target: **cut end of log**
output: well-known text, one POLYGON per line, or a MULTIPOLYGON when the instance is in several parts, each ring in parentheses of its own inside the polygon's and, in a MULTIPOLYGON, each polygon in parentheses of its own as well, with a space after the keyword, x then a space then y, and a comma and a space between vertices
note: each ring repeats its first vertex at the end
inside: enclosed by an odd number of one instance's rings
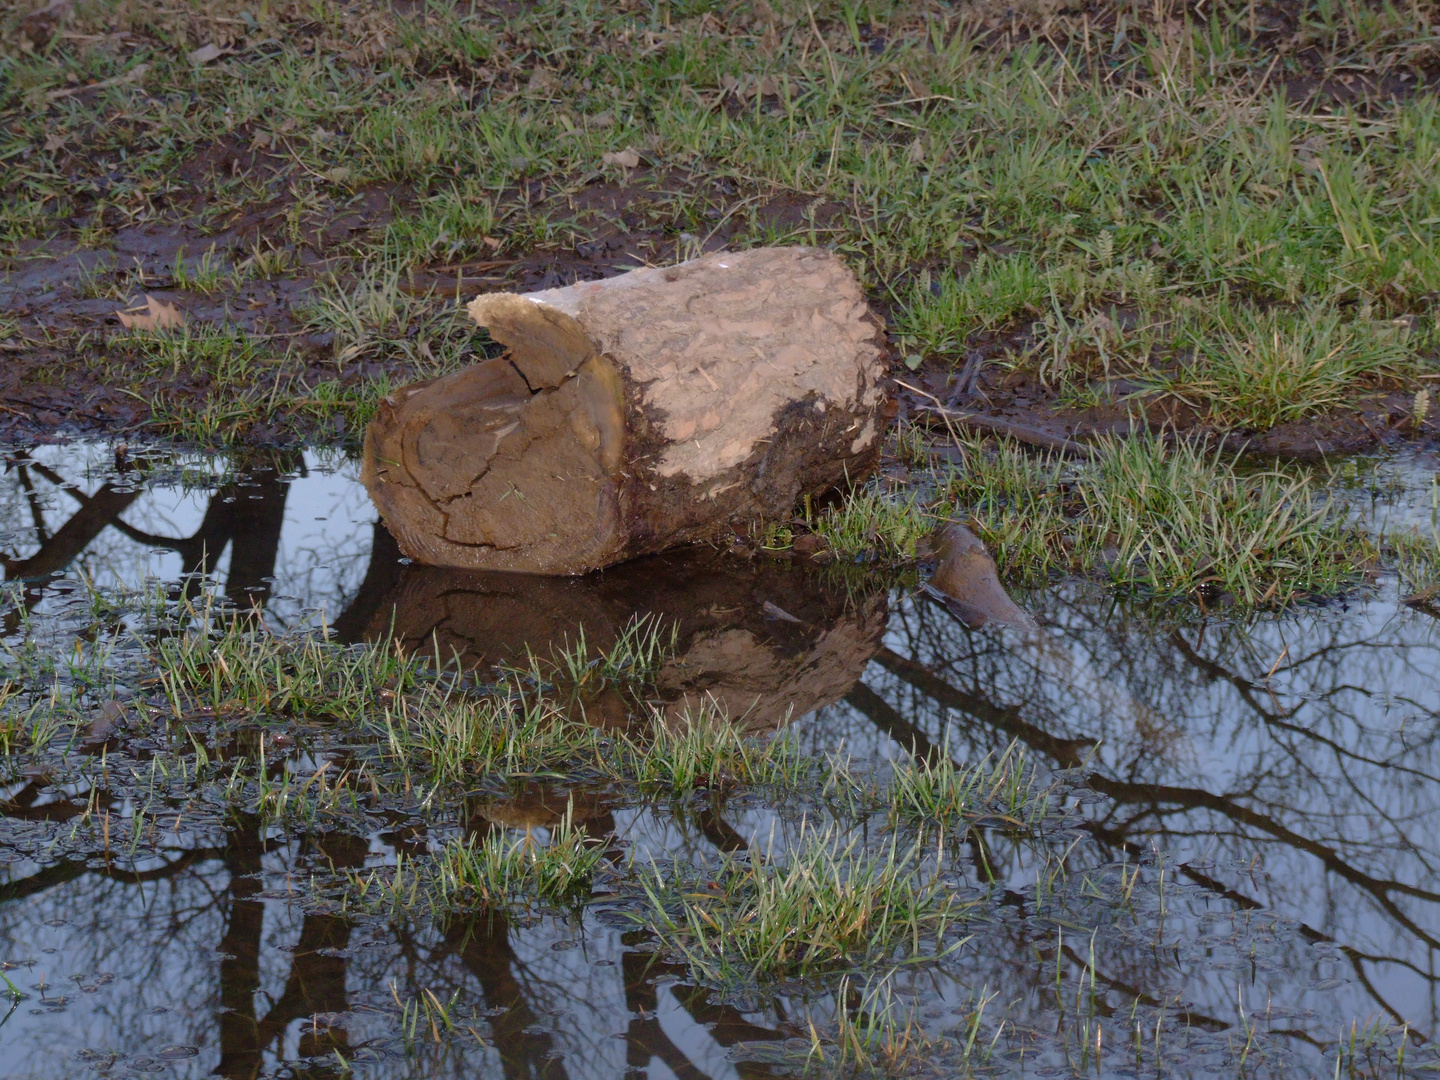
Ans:
POLYGON ((556 307, 517 294, 483 294, 467 305, 467 311, 478 325, 488 329, 492 338, 507 347, 509 360, 525 379, 532 391, 557 388, 568 378, 577 374, 584 363, 598 352, 577 320, 556 307))
POLYGON ((737 526, 789 515, 799 497, 866 476, 878 456, 882 430, 884 336, 853 275, 835 255, 819 249, 775 248, 728 254, 527 295, 482 294, 466 309, 508 352, 450 376, 405 388, 381 405, 367 433, 363 477, 388 526, 407 555, 428 564, 573 575, 683 543, 721 538, 737 526))

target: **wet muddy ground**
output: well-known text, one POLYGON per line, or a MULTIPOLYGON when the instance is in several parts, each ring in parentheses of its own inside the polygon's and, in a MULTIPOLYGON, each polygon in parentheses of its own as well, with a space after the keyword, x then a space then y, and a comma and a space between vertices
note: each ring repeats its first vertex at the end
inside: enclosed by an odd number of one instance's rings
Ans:
POLYGON ((1221 5, 975 4, 964 14, 908 3, 862 17, 849 7, 603 6, 293 4, 286 0, 237 20, 228 8, 113 10, 64 2, 0 19, 0 39, 16 59, 0 92, 6 207, 0 218, 0 438, 167 435, 202 444, 355 443, 377 398, 396 385, 462 366, 487 349, 457 306, 478 291, 546 289, 721 249, 794 242, 834 247, 851 262, 892 331, 902 416, 939 403, 1041 438, 1091 439, 1143 426, 1232 441, 1264 454, 1307 459, 1435 435, 1435 366, 1433 192, 1421 162, 1433 137, 1426 108, 1440 69, 1430 18, 1418 8, 1363 9, 1294 1, 1221 5), (172 341, 126 331, 118 316, 153 296, 185 316, 172 341), (1265 345, 1290 337, 1295 355, 1265 345))
MULTIPOLYGON (((1039 634, 968 628, 902 578, 794 557, 691 551, 643 560, 580 580, 440 572, 401 561, 342 456, 306 450, 212 457, 95 443, 12 451, 0 480, 5 575, 0 836, 1 1075, 19 1077, 229 1076, 746 1077, 841 1073, 847 1037, 902 1076, 1422 1076, 1437 1068, 1440 798, 1440 638, 1432 611, 1403 604, 1388 579, 1334 602, 1240 617, 1120 601, 1088 582, 1062 582, 1017 597, 1042 625, 1039 634), (363 719, 411 692, 407 677, 361 650, 377 681, 245 701, 230 691, 196 632, 224 633, 227 609, 289 642, 369 643, 438 661, 455 694, 484 695, 499 665, 576 652, 614 658, 637 618, 667 629, 642 685, 580 675, 570 703, 599 734, 601 755, 579 769, 550 762, 464 768, 443 785, 386 751, 388 735, 363 719), (959 906, 950 924, 918 940, 798 974, 745 978, 659 925, 647 883, 690 882, 666 903, 728 904, 742 868, 802 859, 817 834, 903 864, 959 906), (425 867, 458 839, 507 836, 552 849, 580 830, 602 855, 582 890, 560 902, 433 903, 425 867), (674 718, 706 700, 770 742, 773 767, 657 787, 620 766, 638 713, 674 718), (908 824, 887 792, 911 762, 949 758, 1009 777, 944 830, 908 824), (182 695, 177 655, 207 657, 182 695)), ((1373 518, 1428 523, 1434 461, 1418 456, 1363 463, 1356 507, 1373 518)))

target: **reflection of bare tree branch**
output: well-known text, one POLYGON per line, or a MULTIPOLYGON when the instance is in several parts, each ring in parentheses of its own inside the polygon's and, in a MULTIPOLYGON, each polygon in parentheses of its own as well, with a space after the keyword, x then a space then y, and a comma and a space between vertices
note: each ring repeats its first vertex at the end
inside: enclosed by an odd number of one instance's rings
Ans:
MULTIPOLYGON (((1367 872, 1339 846, 1310 838, 1275 815, 1248 805, 1266 778, 1289 787, 1311 780, 1324 785, 1339 779, 1366 812, 1388 822, 1393 814, 1375 800, 1373 783, 1361 786, 1344 765, 1351 763, 1383 771, 1380 776, 1409 777, 1427 783, 1435 781, 1432 772, 1361 752, 1311 727, 1293 723, 1252 697, 1247 703, 1263 726, 1276 734, 1275 744, 1300 771, 1251 771, 1245 778, 1244 791, 1217 794, 1193 785, 1148 783, 1099 775, 1091 777, 1091 787, 1105 795, 1111 810, 1086 824, 1097 840, 1141 853, 1132 836, 1155 834, 1159 823, 1167 835, 1189 835, 1168 826, 1168 818, 1202 811, 1236 824, 1235 837, 1262 836, 1315 859, 1324 870, 1363 891, 1386 917, 1424 949, 1435 950, 1440 941, 1396 902, 1407 896, 1433 904, 1440 900, 1440 893, 1395 877, 1367 872), (1322 747, 1341 767, 1320 773, 1298 750, 1305 745, 1322 747), (1118 813, 1127 806, 1134 814, 1118 813)), ((884 649, 876 658, 883 667, 945 708, 956 708, 1063 764, 1074 763, 1073 747, 1091 745, 1091 739, 1060 739, 1021 718, 1021 706, 1001 706, 979 691, 965 692, 917 662, 884 649)), ((1337 942, 1359 981, 1379 1007, 1399 1022, 1415 1019, 1392 1004, 1368 972, 1369 965, 1389 964, 1434 983, 1435 974, 1406 956, 1375 955, 1337 942)), ((1172 640, 1181 659, 1208 679, 1225 682, 1245 697, 1257 684, 1202 656, 1176 635, 1172 640)), ((1184 863, 1180 869, 1191 879, 1247 910, 1266 906, 1229 888, 1184 863)), ((1019 689, 1044 685, 1045 676, 1038 669, 1013 680, 1019 689)), ((1423 852, 1401 834, 1399 848, 1424 865, 1423 852)), ((954 657, 953 641, 928 643, 940 657, 954 657)), ((1225 837, 1225 829, 1208 826, 1196 828, 1195 836, 1225 837)), ((1313 941, 1335 941, 1332 937, 1301 925, 1300 932, 1313 941)), ((973 683, 979 687, 995 679, 977 664, 973 683)), ((1111 669, 1116 659, 1094 658, 1098 670, 1111 669)), ((869 715, 877 711, 851 695, 854 703, 869 715)), ((996 649, 989 656, 1011 659, 1014 655, 996 649)), ((1041 697, 1035 707, 1043 711, 1047 707, 1041 697)), ((1271 799, 1276 807, 1295 805, 1271 799)), ((1128 655, 1118 645, 1114 656, 1128 655)), ((1340 645, 1327 650, 1337 656, 1340 645)), ((1310 655, 1325 656, 1324 648, 1310 655)))
POLYGON ((562 1060, 551 1055, 554 1041, 548 1032, 531 1030, 538 1020, 514 973, 514 966, 518 961, 508 937, 508 924, 500 913, 491 911, 473 920, 454 920, 447 928, 445 941, 478 980, 488 1008, 506 1010, 492 1020, 492 1035, 506 1077, 527 1080, 562 1080, 569 1076, 562 1060))
POLYGON ((1022 719, 1018 708, 998 706, 978 695, 962 691, 937 677, 926 667, 911 659, 901 656, 882 646, 873 658, 884 667, 942 705, 960 710, 1019 739, 1027 745, 1051 757, 1063 768, 1078 767, 1096 742, 1088 739, 1060 739, 1022 719))
POLYGON ((361 640, 367 624, 372 620, 386 596, 396 587, 401 575, 401 553, 396 542, 382 522, 377 520, 372 527, 372 542, 365 575, 359 588, 346 607, 330 624, 338 640, 346 642, 361 640))
POLYGON ((258 876, 262 868, 263 847, 259 819, 252 815, 237 815, 235 827, 230 831, 224 857, 232 897, 225 930, 218 947, 221 958, 219 968, 219 1027, 220 1059, 214 1071, 229 1080, 250 1080, 257 1075, 262 1061, 262 1046, 255 1008, 255 994, 260 985, 260 956, 265 907, 254 896, 262 889, 258 876))
MULTIPOLYGON (((627 1064, 639 1068, 648 1064, 652 1056, 657 1057, 678 1077, 706 1077, 706 1073, 698 1069, 674 1043, 660 1025, 657 1016, 659 1004, 655 983, 666 976, 677 979, 689 976, 685 966, 668 964, 647 952, 627 951, 622 958, 626 1005, 634 1015, 627 1028, 627 1064)), ((781 1033, 752 1023, 732 1007, 711 1003, 709 991, 702 987, 677 982, 670 987, 673 996, 696 1024, 721 1046, 728 1048, 744 1042, 771 1042, 785 1037, 781 1033)), ((740 1060, 731 1063, 741 1077, 757 1079, 776 1075, 769 1067, 759 1063, 740 1060)))
MULTIPOLYGON (((1229 798, 1200 789, 1120 781, 1095 773, 1089 779, 1090 786, 1119 804, 1149 806, 1148 815, 1160 814, 1160 804, 1170 804, 1178 810, 1200 808, 1215 811, 1231 820, 1259 829, 1293 848, 1312 854, 1334 873, 1367 891, 1394 919, 1428 945, 1440 949, 1440 938, 1434 938, 1399 909, 1388 894, 1395 893, 1440 902, 1440 893, 1396 881, 1379 880, 1346 863, 1334 849, 1296 833, 1280 823, 1229 798)), ((1059 740, 1018 718, 1016 709, 1006 708, 951 687, 917 663, 883 648, 876 658, 881 664, 945 705, 955 707, 1022 740, 1032 748, 1050 755, 1064 766, 1073 761, 1073 746, 1093 745, 1088 740, 1059 740)))
POLYGON ((871 720, 879 730, 896 743, 910 750, 918 758, 931 761, 938 761, 943 752, 922 729, 907 720, 892 706, 865 683, 859 681, 847 694, 845 700, 871 720))
MULTIPOLYGON (((1365 963, 1398 965, 1428 980, 1434 976, 1431 971, 1408 959, 1390 957, 1366 953, 1351 946, 1338 943, 1335 939, 1301 922, 1296 926, 1299 933, 1313 943, 1329 943, 1337 945, 1346 956, 1357 979, 1398 1024, 1406 1024, 1406 1019, 1401 1012, 1389 1004, 1364 970, 1365 963)), ((1221 882, 1188 864, 1180 864, 1179 869, 1187 877, 1216 894, 1223 896, 1243 910, 1256 910, 1265 908, 1261 902, 1226 886, 1221 882)), ((1427 1041, 1426 1034, 1412 1028, 1409 1036, 1419 1044, 1427 1041)), ((1302 1032, 1290 1031, 1290 1035, 1320 1045, 1314 1039, 1302 1032)), ((1127 841, 1125 846, 1134 848, 1127 841)))
POLYGON ((1274 837, 1292 848, 1306 852, 1319 860, 1332 872, 1363 889, 1395 920, 1432 948, 1440 948, 1440 938, 1433 937, 1407 916, 1389 897, 1392 892, 1432 901, 1440 901, 1440 894, 1401 882, 1378 880, 1347 864, 1334 849, 1296 833, 1277 822, 1226 797, 1199 789, 1157 784, 1141 784, 1118 781, 1094 773, 1089 779, 1090 786, 1120 803, 1154 805, 1153 814, 1163 814, 1158 804, 1170 804, 1177 810, 1200 808, 1214 811, 1238 823, 1249 825, 1274 837))
POLYGON ((125 884, 136 884, 173 878, 198 860, 214 857, 216 852, 210 849, 186 850, 176 859, 144 871, 127 870, 110 865, 98 869, 89 866, 87 860, 81 859, 66 860, 47 866, 33 875, 0 885, 0 903, 13 901, 37 894, 78 878, 87 873, 96 873, 125 884))
POLYGON ((45 542, 36 553, 23 560, 0 555, 0 565, 9 579, 23 579, 44 577, 65 569, 105 528, 116 520, 121 512, 138 498, 140 491, 117 491, 107 482, 93 496, 85 497, 80 509, 45 542))
POLYGON ((1440 777, 1390 762, 1378 760, 1355 752, 1313 730, 1290 723, 1283 719, 1283 714, 1269 712, 1255 697, 1256 684, 1214 661, 1198 655, 1178 630, 1170 634, 1170 639, 1184 657, 1209 677, 1227 682, 1235 687, 1240 697, 1267 725, 1324 745, 1338 757, 1347 758, 1373 766, 1408 773, 1425 780, 1440 781, 1440 777))
POLYGON ((695 814, 695 819, 705 837, 721 852, 731 852, 748 850, 749 844, 724 818, 715 806, 707 805, 695 814))
POLYGON ((22 465, 17 468, 17 476, 25 494, 27 503, 30 508, 36 534, 38 546, 43 547, 48 540, 49 534, 43 516, 43 509, 37 492, 26 467, 22 465))
POLYGON ((174 550, 182 560, 184 574, 211 575, 226 547, 232 547, 226 593, 233 602, 244 608, 262 605, 269 594, 268 581, 274 576, 290 483, 286 475, 298 463, 294 455, 283 455, 272 462, 269 469, 243 484, 228 484, 216 490, 211 496, 199 527, 190 537, 168 537, 140 531, 117 519, 114 527, 137 543, 174 550))

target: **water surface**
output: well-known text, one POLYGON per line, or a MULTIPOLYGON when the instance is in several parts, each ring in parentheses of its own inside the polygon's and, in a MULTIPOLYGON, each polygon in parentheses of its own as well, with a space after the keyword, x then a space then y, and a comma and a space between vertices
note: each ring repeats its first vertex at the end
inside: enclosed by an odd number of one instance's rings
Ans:
MULTIPOLYGON (((604 648, 638 613, 675 626, 677 657, 659 678, 659 707, 677 709, 705 694, 731 703, 755 731, 781 727, 809 753, 880 763, 906 748, 974 761, 1016 743, 1048 772, 1067 775, 1070 814, 1038 840, 998 824, 973 832, 955 885, 980 900, 967 945, 942 962, 901 971, 893 987, 928 1032, 990 1046, 978 1069, 991 1075, 1293 1075, 1395 1073, 1402 1039, 1405 1070, 1434 1069, 1440 929, 1440 628, 1433 616, 1402 604, 1390 580, 1340 601, 1246 618, 1121 603, 1091 583, 1063 583, 1018 597, 1044 627, 1039 636, 967 627, 927 599, 881 581, 779 558, 744 559, 707 551, 652 558, 579 581, 459 574, 406 565, 380 526, 349 461, 308 451, 226 459, 84 444, 11 451, 0 479, 0 545, 7 584, 2 637, 13 673, 42 657, 87 718, 106 716, 100 669, 138 689, 150 674, 142 641, 158 610, 223 599, 280 631, 323 627, 343 640, 397 640, 476 670, 586 638, 604 648)), ((315 877, 386 865, 455 831, 501 825, 546 834, 566 807, 626 857, 696 860, 784 842, 806 826, 794 809, 753 792, 678 805, 528 784, 499 799, 483 792, 454 805, 302 830, 188 801, 179 785, 165 829, 125 856, 119 839, 134 817, 119 782, 93 766, 82 781, 12 764, 0 801, 0 961, 23 998, 0 1027, 0 1077, 227 1076, 751 1077, 785 1073, 814 1016, 834 1015, 834 985, 792 986, 737 997, 698 985, 602 897, 573 916, 491 917, 422 925, 339 909, 307 888, 315 877), (456 1030, 432 1039, 405 1026, 425 993, 452 1004, 456 1030), (99 847, 77 823, 108 812, 116 841, 99 847)), ((1407 460, 1385 470, 1365 513, 1426 521, 1432 465, 1407 460)), ((298 777, 347 751, 302 734, 267 760, 298 777)), ((110 746, 101 727, 70 752, 144 771, 144 745, 110 746)))

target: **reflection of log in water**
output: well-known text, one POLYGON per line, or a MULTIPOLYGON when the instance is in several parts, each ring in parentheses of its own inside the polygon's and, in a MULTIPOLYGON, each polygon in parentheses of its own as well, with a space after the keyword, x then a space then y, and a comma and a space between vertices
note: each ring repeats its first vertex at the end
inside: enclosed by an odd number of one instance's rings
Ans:
POLYGON ((845 696, 879 646, 886 619, 886 595, 880 583, 857 593, 813 567, 785 559, 739 559, 707 549, 693 549, 639 560, 583 578, 555 578, 417 567, 403 568, 389 593, 372 592, 336 622, 337 631, 351 640, 381 640, 391 633, 406 651, 435 652, 473 668, 527 661, 527 651, 545 659, 583 639, 590 652, 609 650, 636 619, 652 619, 668 637, 673 626, 676 648, 657 673, 657 691, 670 717, 711 697, 731 716, 753 730, 770 729, 845 696))

